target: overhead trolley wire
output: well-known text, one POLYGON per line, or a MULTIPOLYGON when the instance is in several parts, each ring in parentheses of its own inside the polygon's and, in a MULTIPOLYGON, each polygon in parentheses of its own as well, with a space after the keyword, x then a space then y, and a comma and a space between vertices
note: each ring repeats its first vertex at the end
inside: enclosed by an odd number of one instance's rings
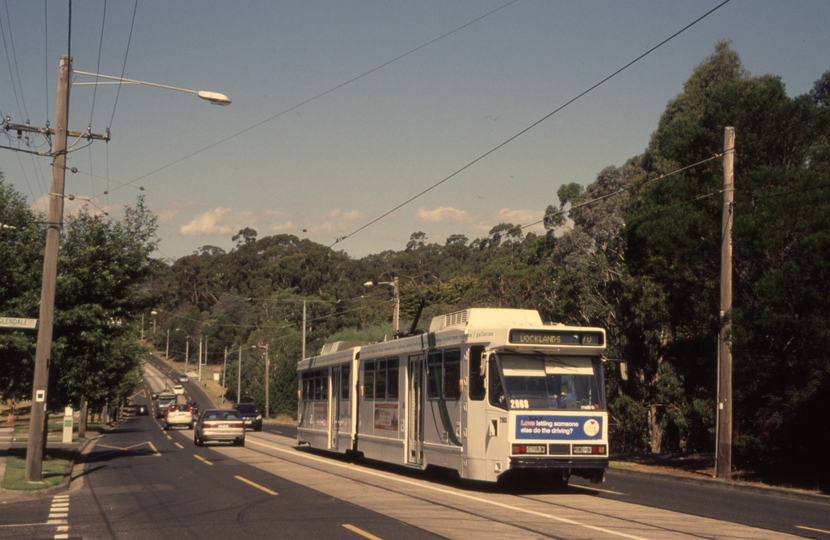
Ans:
POLYGON ((419 193, 396 206, 385 213, 348 234, 337 239, 329 248, 351 237, 391 214, 451 179, 472 166, 518 138, 553 116, 560 111, 616 76, 698 23, 731 1, 725 0, 698 18, 606 77, 543 117, 465 165, 448 176, 419 193))
POLYGON ((138 177, 119 187, 125 187, 144 178, 148 177, 170 167, 213 148, 261 126, 298 108, 329 94, 414 53, 447 37, 519 1, 520 0, 512 0, 452 30, 371 69, 282 111, 249 127, 196 151, 163 166, 138 177))

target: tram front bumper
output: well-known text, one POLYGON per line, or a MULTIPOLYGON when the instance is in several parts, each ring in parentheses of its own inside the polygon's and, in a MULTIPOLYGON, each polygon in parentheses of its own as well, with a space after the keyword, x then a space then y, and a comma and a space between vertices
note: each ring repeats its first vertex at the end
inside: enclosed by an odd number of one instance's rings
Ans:
POLYGON ((583 458, 551 457, 511 456, 510 461, 510 469, 566 470, 565 474, 572 475, 587 479, 594 483, 600 483, 604 482, 604 474, 609 465, 609 460, 606 458, 583 458))

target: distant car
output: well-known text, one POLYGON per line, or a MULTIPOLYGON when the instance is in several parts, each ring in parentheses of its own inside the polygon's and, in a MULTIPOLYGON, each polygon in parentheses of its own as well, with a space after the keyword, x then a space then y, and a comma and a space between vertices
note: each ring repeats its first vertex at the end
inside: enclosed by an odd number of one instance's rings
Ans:
POLYGON ((245 424, 239 412, 232 409, 208 409, 203 412, 196 423, 194 430, 194 444, 197 446, 203 446, 206 442, 221 441, 229 441, 238 446, 244 446, 245 440, 245 424))
POLYGON ((191 406, 185 403, 186 404, 173 404, 168 407, 165 417, 165 429, 169 430, 173 427, 178 426, 184 426, 190 429, 194 429, 194 420, 191 406))
POLYGON ((189 377, 185 374, 181 374, 178 379, 180 383, 188 383, 189 381, 189 377))
POLYGON ((177 395, 183 395, 184 393, 184 388, 180 385, 175 385, 173 389, 173 393, 177 395))
POLYGON ((238 411, 244 419, 245 426, 256 431, 262 431, 262 420, 263 418, 262 413, 254 403, 237 403, 233 405, 233 409, 238 411))
POLYGON ((135 414, 138 415, 149 415, 149 409, 147 405, 137 405, 135 410, 135 414))

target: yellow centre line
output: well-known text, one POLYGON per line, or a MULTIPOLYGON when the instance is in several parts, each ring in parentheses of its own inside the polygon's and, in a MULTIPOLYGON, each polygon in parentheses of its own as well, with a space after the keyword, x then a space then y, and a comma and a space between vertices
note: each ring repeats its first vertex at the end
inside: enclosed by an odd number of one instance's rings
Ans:
POLYGON ((196 454, 194 454, 194 457, 208 465, 213 465, 213 463, 207 460, 196 454))
POLYGON ((594 487, 586 486, 572 484, 568 487, 586 490, 595 491, 611 494, 625 496, 625 494, 620 492, 610 490, 606 490, 594 487))
POLYGON ((347 529, 359 535, 372 540, 383 540, 378 537, 349 524, 343 524, 342 526, 347 529))
POLYGON ((803 526, 796 525, 795 527, 801 529, 813 531, 828 534, 830 534, 830 531, 826 530, 825 530, 803 526))
POLYGON ((185 448, 179 443, 175 442, 174 444, 179 448, 181 449, 185 448))
POLYGON ((278 495, 277 493, 271 490, 249 480, 240 476, 235 476, 235 478, 248 484, 269 494, 274 495, 278 495))

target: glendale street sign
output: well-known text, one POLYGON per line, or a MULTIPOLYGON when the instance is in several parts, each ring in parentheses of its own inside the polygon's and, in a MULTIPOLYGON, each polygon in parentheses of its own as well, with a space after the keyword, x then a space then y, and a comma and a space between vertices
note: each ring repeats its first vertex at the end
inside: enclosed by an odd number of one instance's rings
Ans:
POLYGON ((7 317, 0 317, 0 328, 36 329, 37 327, 38 319, 17 318, 7 317))

